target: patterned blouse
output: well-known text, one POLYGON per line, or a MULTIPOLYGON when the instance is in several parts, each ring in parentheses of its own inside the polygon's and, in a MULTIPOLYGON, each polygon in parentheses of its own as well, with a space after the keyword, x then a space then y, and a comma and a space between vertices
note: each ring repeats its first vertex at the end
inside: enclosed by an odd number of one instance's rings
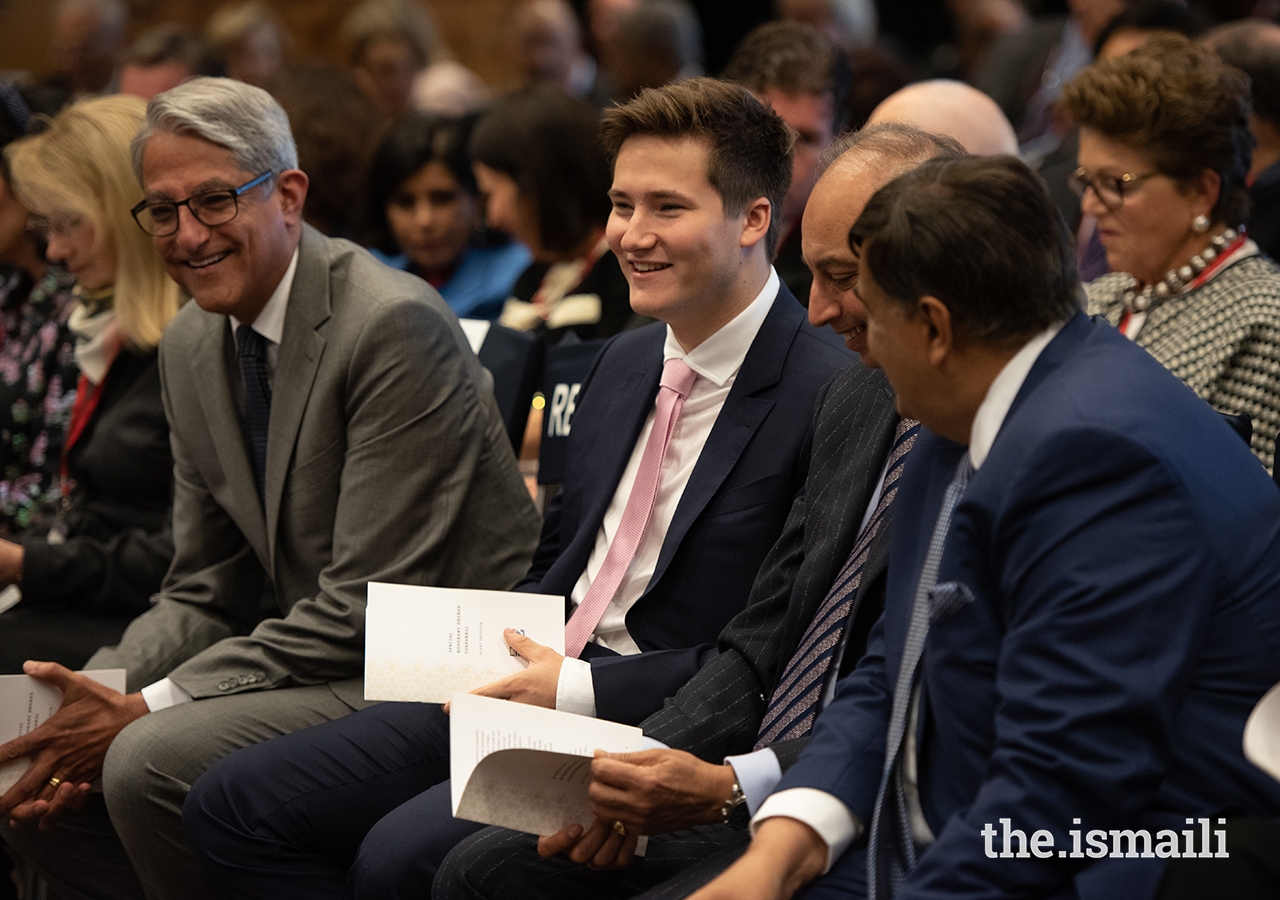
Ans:
POLYGON ((75 397, 78 374, 74 351, 75 340, 66 323, 76 303, 72 291, 75 279, 62 269, 53 266, 34 286, 25 271, 0 271, 0 477, 0 536, 18 535, 29 527, 51 525, 59 502, 59 467, 65 432, 75 397))
MULTIPOLYGON (((1135 341, 1217 410, 1234 414, 1247 413, 1253 420, 1252 450, 1270 473, 1273 466, 1280 423, 1280 266, 1255 252, 1226 266, 1202 286, 1152 307, 1135 341)), ((1111 273, 1087 285, 1088 311, 1118 325, 1124 311, 1122 295, 1135 282, 1129 274, 1111 273)))

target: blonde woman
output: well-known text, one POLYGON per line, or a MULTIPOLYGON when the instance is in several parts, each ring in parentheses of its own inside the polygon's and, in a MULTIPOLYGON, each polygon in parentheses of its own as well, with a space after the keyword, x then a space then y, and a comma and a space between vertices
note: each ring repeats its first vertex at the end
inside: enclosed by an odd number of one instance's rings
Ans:
POLYGON ((130 619, 146 609, 172 558, 172 541, 169 529, 172 471, 167 425, 161 403, 156 350, 163 329, 182 303, 177 285, 167 277, 149 238, 135 226, 128 211, 141 195, 130 162, 129 143, 144 121, 145 103, 135 97, 117 96, 81 102, 62 111, 44 133, 15 142, 5 151, 15 190, 47 241, 47 255, 75 276, 78 303, 70 318, 80 376, 61 463, 62 509, 47 536, 25 536, 18 542, 0 541, 0 585, 18 585, 22 597, 16 608, 0 617, 0 672, 18 672, 24 659, 51 659, 76 668, 101 644, 114 643, 130 619))

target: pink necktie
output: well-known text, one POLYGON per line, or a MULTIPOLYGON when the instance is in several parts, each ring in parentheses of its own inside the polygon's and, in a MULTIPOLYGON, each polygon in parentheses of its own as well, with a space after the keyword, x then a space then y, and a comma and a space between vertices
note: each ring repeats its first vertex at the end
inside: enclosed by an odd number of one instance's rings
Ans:
POLYGON ((685 399, 697 375, 681 359, 668 359, 665 363, 655 408, 654 424, 642 455, 638 471, 619 526, 609 547, 604 562, 580 604, 568 621, 565 632, 566 655, 575 658, 579 656, 618 589, 635 555, 652 515, 661 478, 662 463, 685 399))

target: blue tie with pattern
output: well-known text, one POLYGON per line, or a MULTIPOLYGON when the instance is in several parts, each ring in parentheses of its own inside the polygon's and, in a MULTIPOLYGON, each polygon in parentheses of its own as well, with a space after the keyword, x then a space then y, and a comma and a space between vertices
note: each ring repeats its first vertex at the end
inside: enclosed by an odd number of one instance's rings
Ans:
POLYGON ((953 478, 945 492, 918 582, 902 656, 894 689, 892 709, 887 731, 885 764, 873 813, 867 854, 868 897, 874 900, 890 900, 895 897, 917 859, 903 779, 903 749, 906 726, 919 662, 922 656, 931 618, 931 595, 936 585, 939 566, 954 510, 974 471, 967 450, 962 455, 953 478))
POLYGON ((776 686, 761 725, 755 749, 759 749, 773 742, 803 736, 809 732, 818 711, 828 670, 841 643, 852 603, 857 592, 872 542, 881 528, 896 492, 908 452, 916 439, 920 427, 914 420, 904 419, 899 422, 888 458, 879 500, 874 512, 856 539, 851 553, 810 623, 776 686))
POLYGON ((243 323, 236 330, 238 358, 244 385, 244 421, 247 441, 260 502, 265 496, 265 473, 271 394, 267 357, 267 339, 243 323))

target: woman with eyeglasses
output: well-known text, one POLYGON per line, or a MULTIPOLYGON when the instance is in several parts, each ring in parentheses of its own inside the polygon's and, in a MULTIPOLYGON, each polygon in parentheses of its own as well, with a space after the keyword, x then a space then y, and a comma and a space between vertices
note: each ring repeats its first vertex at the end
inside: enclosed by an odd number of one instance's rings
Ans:
POLYGON ((168 278, 148 236, 131 219, 130 208, 140 193, 131 165, 130 142, 144 121, 145 102, 133 97, 115 96, 76 103, 56 116, 46 132, 15 142, 5 151, 15 193, 33 213, 49 255, 75 277, 77 303, 69 319, 80 373, 60 464, 60 509, 49 533, 0 542, 0 585, 16 585, 22 596, 16 607, 0 616, 0 672, 17 672, 25 659, 52 659, 70 667, 82 666, 97 647, 115 642, 133 617, 146 610, 171 561, 172 461, 158 373, 156 348, 164 328, 182 303, 178 286, 168 278))
POLYGON ((1094 217, 1111 272, 1087 286, 1089 313, 1104 315, 1214 407, 1229 414, 1247 414, 1253 421, 1252 449, 1270 472, 1280 425, 1280 267, 1263 255, 1245 233, 1246 182, 1254 142, 1249 130, 1249 83, 1242 73, 1223 64, 1214 53, 1180 36, 1159 36, 1134 52, 1093 64, 1066 86, 1060 106, 1080 128, 1079 167, 1071 178, 1081 197, 1082 213, 1094 217))

